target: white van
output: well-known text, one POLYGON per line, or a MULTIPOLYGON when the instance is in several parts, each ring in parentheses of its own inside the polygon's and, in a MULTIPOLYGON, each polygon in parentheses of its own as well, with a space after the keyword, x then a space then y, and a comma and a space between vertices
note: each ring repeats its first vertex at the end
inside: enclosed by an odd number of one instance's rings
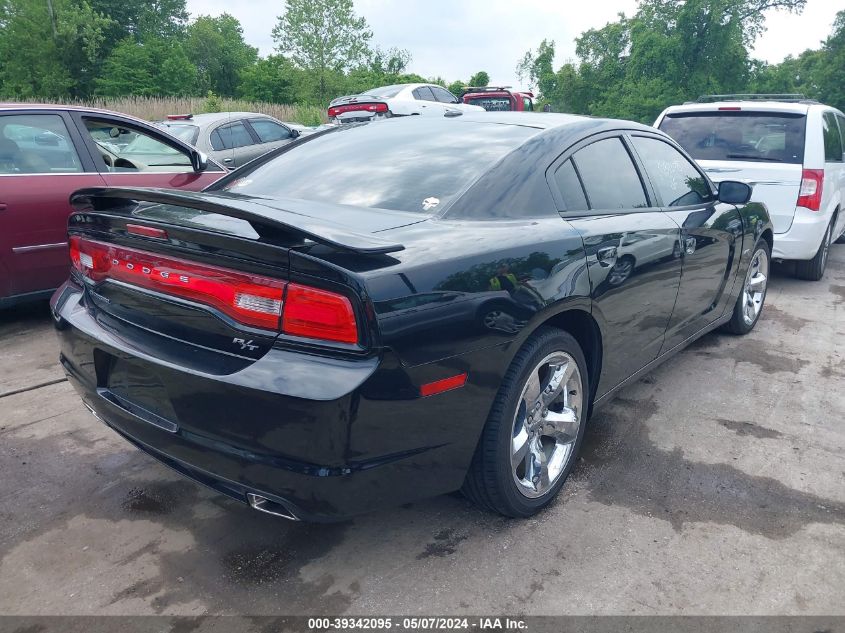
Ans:
POLYGON ((753 201, 764 203, 768 209, 775 229, 773 259, 796 260, 797 277, 809 280, 820 280, 824 274, 830 244, 835 241, 845 242, 845 117, 841 111, 797 95, 725 95, 702 98, 696 102, 667 108, 657 119, 655 126, 670 135, 691 154, 714 181, 740 180, 753 186, 753 201))

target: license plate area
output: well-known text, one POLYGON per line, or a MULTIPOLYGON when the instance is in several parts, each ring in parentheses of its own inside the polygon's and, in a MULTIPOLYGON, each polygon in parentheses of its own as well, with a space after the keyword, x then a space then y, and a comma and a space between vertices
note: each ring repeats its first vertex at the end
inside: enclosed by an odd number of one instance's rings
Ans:
POLYGON ((163 382, 156 372, 143 366, 97 350, 94 356, 101 356, 95 359, 98 376, 98 395, 118 407, 137 418, 164 430, 174 433, 178 431, 177 417, 171 404, 169 395, 163 382))

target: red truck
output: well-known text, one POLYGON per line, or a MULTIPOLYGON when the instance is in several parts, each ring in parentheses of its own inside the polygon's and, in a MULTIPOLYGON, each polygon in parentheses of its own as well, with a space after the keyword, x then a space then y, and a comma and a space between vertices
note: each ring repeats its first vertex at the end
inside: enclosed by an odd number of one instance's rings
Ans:
POLYGON ((533 93, 524 91, 518 92, 511 91, 509 86, 502 87, 487 86, 483 87, 465 87, 460 98, 463 103, 480 106, 489 111, 534 111, 533 101, 534 97, 533 93))

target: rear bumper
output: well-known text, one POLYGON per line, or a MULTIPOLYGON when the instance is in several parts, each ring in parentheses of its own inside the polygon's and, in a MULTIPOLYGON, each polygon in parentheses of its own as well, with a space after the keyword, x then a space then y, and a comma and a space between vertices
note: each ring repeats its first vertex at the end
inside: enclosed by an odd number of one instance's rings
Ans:
POLYGON ((821 244, 822 238, 831 219, 825 213, 815 212, 799 207, 796 211, 792 224, 789 230, 783 233, 775 233, 772 256, 777 259, 792 260, 809 260, 815 256, 821 244))
POLYGON ((340 520, 359 513, 453 491, 461 486, 489 407, 489 388, 469 386, 428 398, 418 398, 415 385, 442 377, 455 368, 439 363, 408 370, 388 353, 380 359, 349 360, 322 359, 275 348, 248 369, 228 375, 207 375, 172 366, 145 355, 116 333, 105 328, 84 304, 81 290, 67 283, 56 292, 51 303, 61 346, 60 360, 71 384, 95 416, 130 442, 181 473, 239 501, 247 502, 247 494, 258 494, 287 509, 295 518, 311 521, 340 520), (131 363, 158 379, 174 414, 162 417, 113 395, 107 369, 117 361, 131 363), (314 398, 314 380, 329 386, 314 398))

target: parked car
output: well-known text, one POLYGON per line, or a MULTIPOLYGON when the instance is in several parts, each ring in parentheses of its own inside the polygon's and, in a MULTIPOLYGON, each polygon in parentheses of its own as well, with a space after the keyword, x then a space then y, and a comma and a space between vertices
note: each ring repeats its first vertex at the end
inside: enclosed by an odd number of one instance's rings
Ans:
POLYGON ((61 363, 88 408, 120 435, 182 473, 264 512, 301 520, 329 520, 462 488, 476 503, 509 516, 528 517, 552 501, 576 462, 587 419, 595 407, 692 341, 721 325, 740 335, 755 327, 765 302, 772 227, 764 206, 748 203, 750 186, 724 180, 718 189, 674 141, 659 131, 636 123, 539 113, 487 113, 477 116, 407 118, 380 125, 342 126, 312 135, 283 153, 258 159, 200 193, 93 187, 76 193, 70 229, 74 272, 51 302, 61 345, 61 363), (658 249, 657 260, 644 253, 624 281, 607 283, 623 245, 640 233, 658 249))
POLYGON ((303 134, 310 133, 307 127, 296 124, 284 123, 268 115, 246 112, 225 112, 219 113, 169 115, 165 121, 156 123, 173 135, 205 152, 212 158, 229 169, 233 169, 241 166, 265 153, 288 144, 303 134))
POLYGON ((797 277, 808 280, 820 280, 826 268, 830 243, 845 240, 845 166, 843 150, 845 146, 845 115, 833 108, 797 95, 727 95, 701 98, 698 102, 668 108, 658 118, 654 125, 674 138, 701 164, 713 180, 732 179, 753 184, 754 200, 764 203, 768 208, 775 227, 773 257, 782 260, 795 260, 797 277))
POLYGON ((534 111, 533 101, 534 97, 533 93, 525 91, 519 92, 513 92, 507 87, 498 87, 488 86, 486 87, 466 87, 462 93, 461 98, 463 103, 481 106, 487 111, 534 111))
POLYGON ((341 97, 332 100, 328 109, 329 121, 337 123, 364 122, 397 116, 420 115, 441 116, 448 111, 459 112, 484 111, 481 107, 469 104, 461 103, 457 97, 441 86, 434 84, 417 84, 400 84, 376 88, 361 94, 341 97))
POLYGON ((46 299, 68 276, 67 220, 70 213, 69 195, 80 187, 119 185, 199 190, 221 177, 224 172, 222 167, 188 144, 139 119, 108 111, 58 105, 0 104, 0 270, 0 308, 29 300, 46 299))

